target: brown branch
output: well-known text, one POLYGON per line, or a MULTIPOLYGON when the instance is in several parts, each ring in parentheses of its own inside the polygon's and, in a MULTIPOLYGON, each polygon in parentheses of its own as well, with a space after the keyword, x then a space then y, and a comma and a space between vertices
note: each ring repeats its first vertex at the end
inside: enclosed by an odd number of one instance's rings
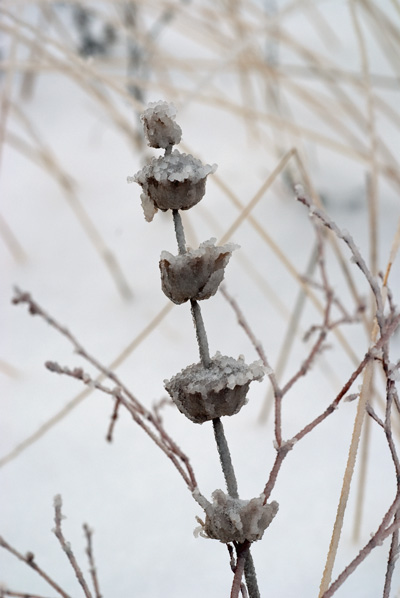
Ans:
POLYGON ((382 544, 385 539, 396 532, 400 526, 400 520, 396 520, 392 524, 388 526, 389 521, 393 518, 394 514, 398 511, 400 504, 399 490, 394 501, 385 515, 378 529, 365 546, 360 550, 358 554, 342 572, 338 577, 322 595, 321 598, 330 598, 344 582, 366 558, 374 548, 382 544))
POLYGON ((97 575, 97 571, 94 559, 92 543, 92 538, 93 532, 86 523, 83 526, 84 531, 87 541, 87 545, 86 552, 89 560, 90 570, 96 598, 102 598, 99 586, 97 575))
POLYGON ((198 485, 189 459, 171 438, 152 412, 145 408, 113 371, 103 365, 89 353, 85 349, 72 333, 65 327, 60 324, 51 316, 32 298, 30 294, 16 289, 12 304, 27 304, 31 315, 39 315, 51 326, 69 340, 78 354, 89 362, 105 376, 116 384, 116 389, 110 389, 94 379, 81 368, 70 369, 52 361, 46 362, 46 367, 54 373, 63 374, 76 378, 88 386, 102 391, 116 399, 127 409, 135 421, 171 460, 183 478, 191 493, 198 485), (146 422, 156 429, 156 434, 151 428, 146 422))
POLYGON ((242 587, 242 580, 244 572, 245 564, 250 545, 250 542, 246 541, 244 543, 236 546, 237 557, 236 562, 234 576, 231 591, 230 598, 238 598, 242 587))
POLYGON ((196 480, 188 458, 181 450, 167 433, 160 422, 158 422, 151 412, 142 407, 140 411, 136 410, 136 405, 124 396, 125 392, 124 388, 117 387, 112 389, 91 378, 82 368, 75 368, 72 370, 67 367, 63 367, 55 362, 46 362, 46 367, 54 373, 67 375, 83 382, 87 385, 110 395, 126 408, 134 420, 166 455, 173 463, 183 478, 189 489, 193 491, 197 486, 196 480), (146 420, 155 427, 158 437, 145 421, 146 420), (179 460, 183 462, 187 471, 185 472, 180 464, 179 460))
MULTIPOLYGON (((399 555, 399 530, 397 529, 392 535, 389 553, 384 585, 383 598, 389 598, 390 596, 391 584, 396 562, 399 555)), ((397 523, 400 519, 400 513, 398 509, 394 519, 397 523)))
POLYGON ((55 517, 54 516, 55 525, 54 532, 62 548, 66 555, 84 592, 86 598, 93 598, 79 566, 74 555, 70 545, 65 539, 62 531, 61 524, 62 519, 64 518, 61 511, 62 503, 61 495, 56 495, 54 499, 55 517))
POLYGON ((120 403, 120 402, 119 398, 116 398, 111 418, 106 437, 106 440, 111 443, 113 439, 113 435, 116 422, 118 418, 120 403))
POLYGON ((24 555, 19 552, 6 542, 3 537, 0 536, 0 546, 7 550, 17 558, 26 564, 40 575, 58 594, 64 598, 72 598, 36 563, 34 554, 31 552, 29 552, 24 555))
POLYGON ((7 588, 1 587, 0 588, 0 598, 5 598, 3 597, 9 596, 15 598, 47 598, 41 595, 24 592, 18 592, 6 589, 7 588))
POLYGON ((376 353, 390 338, 400 323, 400 314, 398 314, 391 324, 386 329, 384 334, 366 354, 364 358, 356 369, 351 375, 334 400, 328 406, 324 411, 290 439, 282 443, 281 447, 277 447, 277 453, 276 458, 270 473, 269 478, 263 491, 264 497, 264 504, 266 503, 275 485, 280 468, 289 451, 293 448, 296 443, 310 433, 314 428, 325 420, 330 415, 335 412, 340 402, 342 401, 357 378, 364 369, 369 361, 375 358, 376 353))
POLYGON ((352 254, 352 259, 364 275, 371 289, 375 299, 376 305, 376 318, 382 335, 384 326, 383 302, 381 291, 376 279, 367 266, 360 252, 351 236, 347 231, 341 230, 329 216, 324 212, 316 207, 304 194, 301 186, 296 186, 296 199, 308 207, 311 218, 316 218, 326 227, 334 233, 337 237, 345 242, 352 254))

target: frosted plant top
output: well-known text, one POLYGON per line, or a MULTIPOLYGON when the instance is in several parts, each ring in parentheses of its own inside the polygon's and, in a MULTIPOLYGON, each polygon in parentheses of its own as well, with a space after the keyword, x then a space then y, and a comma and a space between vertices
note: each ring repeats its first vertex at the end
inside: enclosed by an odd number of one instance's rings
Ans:
POLYGON ((165 155, 153 159, 132 177, 128 177, 128 182, 135 182, 142 186, 141 202, 146 221, 151 222, 157 210, 186 210, 191 208, 201 200, 205 193, 205 184, 208 175, 216 171, 217 165, 202 164, 201 161, 189 154, 182 153, 177 150, 172 151, 172 146, 181 140, 181 129, 175 122, 176 111, 174 105, 161 101, 150 104, 141 116, 144 127, 144 131, 150 146, 165 149, 165 155))
POLYGON ((176 149, 170 154, 157 158, 153 158, 148 165, 144 166, 133 178, 134 181, 144 186, 149 178, 155 179, 158 183, 190 181, 195 184, 216 171, 217 165, 202 164, 200 160, 189 154, 181 153, 176 149))
POLYGON ((180 126, 175 122, 176 110, 174 104, 163 101, 149 103, 147 109, 142 113, 141 118, 144 128, 144 132, 150 147, 165 149, 180 142, 182 133, 180 126))

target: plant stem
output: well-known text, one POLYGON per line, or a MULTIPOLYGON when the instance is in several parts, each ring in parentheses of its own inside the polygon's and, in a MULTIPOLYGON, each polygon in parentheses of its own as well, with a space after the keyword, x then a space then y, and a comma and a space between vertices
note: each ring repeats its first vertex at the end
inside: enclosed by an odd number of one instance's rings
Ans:
MULTIPOLYGON (((229 495, 234 498, 239 498, 237 482, 227 441, 225 435, 222 423, 220 418, 214 418, 213 423, 214 433, 221 465, 227 488, 229 495)), ((191 299, 191 311, 195 328, 200 357, 202 363, 205 368, 209 367, 211 362, 207 337, 199 303, 195 300, 191 299)), ((246 582, 249 594, 249 598, 260 598, 255 569, 252 557, 248 547, 246 551, 244 569, 246 582)), ((186 246, 185 235, 182 220, 178 210, 172 210, 175 231, 179 254, 186 254, 186 246)))
POLYGON ((182 254, 186 253, 186 243, 183 225, 179 210, 176 209, 172 210, 175 231, 177 243, 178 244, 179 254, 182 254))
POLYGON ((224 432, 223 425, 220 418, 216 418, 211 421, 213 422, 214 434, 218 450, 221 465, 225 479, 228 494, 233 498, 239 498, 237 482, 227 441, 224 432))
POLYGON ((246 583, 249 595, 250 598, 260 598, 260 594, 258 586, 257 578, 253 559, 249 548, 247 552, 244 571, 246 583))
POLYGON ((194 324, 196 332, 196 336, 199 349, 200 358, 202 363, 205 368, 209 367, 211 363, 211 359, 210 359, 208 342, 205 328, 199 304, 196 300, 191 299, 191 310, 194 324))
MULTIPOLYGON (((209 352, 208 342, 203 319, 201 313, 200 307, 197 301, 192 299, 191 302, 191 310, 194 323, 201 361, 204 367, 209 367, 211 362, 209 352)), ((182 220, 179 211, 175 209, 176 210, 172 210, 173 214, 173 218, 176 237, 179 253, 181 255, 186 253, 186 246, 185 235, 182 220)))
POLYGON ((230 598, 238 598, 241 588, 242 582, 242 578, 245 566, 246 559, 250 543, 247 541, 242 544, 236 545, 237 558, 234 578, 231 591, 230 598))

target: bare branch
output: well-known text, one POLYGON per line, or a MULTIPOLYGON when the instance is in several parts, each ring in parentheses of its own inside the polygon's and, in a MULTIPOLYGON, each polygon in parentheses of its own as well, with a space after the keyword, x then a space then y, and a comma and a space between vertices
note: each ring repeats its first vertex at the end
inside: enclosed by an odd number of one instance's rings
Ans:
POLYGON ((92 545, 92 538, 93 532, 86 523, 83 526, 84 531, 87 541, 87 545, 86 552, 88 556, 90 568, 90 572, 92 579, 93 584, 96 598, 102 598, 98 582, 96 565, 95 564, 92 545))
POLYGON ((7 550, 17 558, 28 565, 31 568, 37 572, 58 594, 64 598, 71 598, 71 596, 64 591, 35 561, 35 556, 32 552, 28 552, 24 555, 19 552, 9 544, 5 540, 4 538, 0 536, 0 546, 7 550))
POLYGON ((63 550, 67 556, 78 580, 85 594, 86 598, 93 598, 79 566, 74 555, 70 545, 65 539, 61 527, 61 522, 64 517, 61 512, 62 504, 62 499, 60 495, 56 495, 54 499, 55 517, 54 516, 55 525, 54 532, 63 550))
POLYGON ((51 316, 32 298, 30 294, 16 289, 12 303, 17 304, 24 303, 28 305, 29 311, 32 315, 39 315, 51 326, 69 340, 78 354, 89 362, 105 376, 116 384, 116 388, 111 389, 103 385, 99 380, 95 380, 81 368, 70 369, 61 366, 56 362, 50 361, 46 362, 46 367, 54 373, 67 375, 81 381, 91 388, 96 388, 118 400, 129 412, 133 418, 170 459, 183 478, 191 493, 197 486, 196 478, 188 457, 183 452, 164 429, 162 422, 158 420, 157 416, 143 406, 141 402, 133 395, 129 389, 117 376, 113 371, 107 368, 91 355, 86 350, 70 331, 59 323, 51 316))

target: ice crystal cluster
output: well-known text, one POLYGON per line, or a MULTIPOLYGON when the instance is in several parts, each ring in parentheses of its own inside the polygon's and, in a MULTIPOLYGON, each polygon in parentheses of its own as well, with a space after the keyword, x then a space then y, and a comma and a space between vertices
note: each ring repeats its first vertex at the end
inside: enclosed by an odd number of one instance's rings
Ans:
POLYGON ((241 355, 238 359, 221 355, 218 351, 207 368, 201 362, 189 366, 169 380, 164 382, 167 391, 180 411, 195 423, 202 423, 223 416, 230 416, 235 414, 245 405, 247 392, 251 381, 256 380, 261 380, 266 372, 261 361, 256 361, 248 366, 241 355))
POLYGON ((197 250, 188 249, 186 253, 175 256, 166 251, 162 251, 159 265, 161 273, 162 289, 166 296, 176 304, 184 303, 190 299, 199 300, 208 299, 216 293, 224 277, 224 270, 233 252, 238 246, 232 243, 221 246, 215 246, 216 239, 211 239, 200 244, 197 250))
POLYGON ((173 104, 163 101, 149 103, 147 109, 141 114, 141 120, 143 124, 145 135, 148 141, 149 146, 155 148, 161 148, 165 149, 180 142, 182 133, 180 126, 175 122, 176 110, 173 104))
POLYGON ((244 500, 230 496, 218 489, 212 493, 213 502, 211 503, 198 493, 193 496, 206 512, 206 521, 201 527, 200 533, 210 538, 219 540, 224 543, 236 542, 241 543, 245 541, 253 542, 261 539, 265 530, 270 524, 277 513, 279 507, 276 501, 264 504, 264 495, 248 500, 244 500))
POLYGON ((143 192, 141 196, 142 206, 146 220, 150 222, 153 218, 158 209, 165 211, 170 209, 187 210, 197 204, 205 194, 205 185, 207 176, 216 171, 217 165, 203 165, 201 161, 188 154, 182 153, 177 150, 171 151, 172 146, 180 142, 181 136, 181 129, 175 122, 176 111, 172 104, 165 102, 150 103, 141 118, 144 125, 144 132, 151 147, 158 148, 163 148, 167 151, 164 156, 153 159, 130 179, 142 186, 143 192))

